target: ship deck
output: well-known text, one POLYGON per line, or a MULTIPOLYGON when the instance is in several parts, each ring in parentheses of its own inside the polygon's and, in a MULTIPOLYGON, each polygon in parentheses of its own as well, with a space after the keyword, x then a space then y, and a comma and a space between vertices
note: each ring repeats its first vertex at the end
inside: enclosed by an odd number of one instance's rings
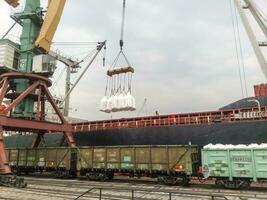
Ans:
POLYGON ((158 127, 161 126, 168 126, 177 125, 175 126, 189 125, 212 124, 237 122, 244 121, 252 121, 267 120, 267 107, 262 107, 260 111, 256 107, 254 108, 233 109, 229 110, 209 111, 205 112, 185 113, 153 116, 149 116, 132 118, 126 118, 106 120, 94 121, 90 121, 79 123, 73 123, 72 126, 74 132, 85 132, 116 129, 131 128, 158 127))

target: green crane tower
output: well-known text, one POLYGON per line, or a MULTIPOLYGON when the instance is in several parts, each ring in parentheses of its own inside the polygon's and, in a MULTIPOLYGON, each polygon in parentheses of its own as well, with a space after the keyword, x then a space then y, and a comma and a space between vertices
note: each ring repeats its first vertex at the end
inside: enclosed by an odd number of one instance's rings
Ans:
MULTIPOLYGON (((20 37, 20 53, 18 70, 22 72, 28 73, 32 72, 33 58, 34 56, 43 53, 37 48, 36 48, 34 43, 40 31, 41 27, 43 23, 43 10, 40 6, 40 0, 26 0, 24 11, 16 13, 11 17, 16 21, 23 26, 22 33, 20 37)), ((33 117, 34 101, 33 97, 29 96, 18 105, 12 114, 15 117, 25 118, 29 118, 33 117)), ((30 84, 25 80, 16 80, 16 93, 20 93, 26 89, 30 84)))

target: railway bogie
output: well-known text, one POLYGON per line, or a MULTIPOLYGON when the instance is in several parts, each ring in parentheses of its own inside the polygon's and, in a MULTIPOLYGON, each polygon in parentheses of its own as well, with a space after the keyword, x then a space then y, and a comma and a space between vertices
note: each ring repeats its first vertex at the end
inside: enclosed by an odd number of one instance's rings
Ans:
POLYGON ((231 189, 247 189, 249 188, 251 184, 251 180, 249 179, 244 179, 236 178, 230 181, 228 178, 220 178, 216 177, 216 179, 215 184, 219 187, 223 187, 231 189))

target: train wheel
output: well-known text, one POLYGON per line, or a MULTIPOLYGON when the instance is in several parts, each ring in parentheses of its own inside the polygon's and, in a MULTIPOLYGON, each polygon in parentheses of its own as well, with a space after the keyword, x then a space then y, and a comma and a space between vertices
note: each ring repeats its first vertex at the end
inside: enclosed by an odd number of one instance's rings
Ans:
POLYGON ((159 184, 164 184, 165 182, 164 183, 164 178, 163 177, 159 177, 158 176, 157 181, 159 184))
POLYGON ((86 173, 86 177, 89 181, 93 181, 97 179, 96 173, 95 173, 89 172, 91 173, 86 173))
POLYGON ((183 184, 185 180, 183 178, 174 176, 162 176, 158 178, 158 183, 168 185, 181 185, 183 184))
POLYGON ((176 184, 180 186, 187 186, 189 184, 189 180, 187 176, 186 175, 182 175, 177 177, 176 178, 176 184))
POLYGON ((175 185, 177 181, 176 177, 170 176, 166 176, 164 180, 164 183, 167 185, 175 185))
POLYGON ((215 184, 217 188, 221 188, 225 187, 225 184, 223 180, 216 179, 215 182, 215 184))
POLYGON ((106 175, 104 173, 100 173, 99 175, 98 173, 98 179, 96 179, 102 182, 106 181, 108 179, 106 175))
POLYGON ((245 190, 250 188, 250 184, 251 184, 250 180, 241 180, 240 187, 240 189, 245 189, 245 190))
POLYGON ((108 172, 107 174, 106 172, 106 176, 108 180, 112 180, 114 177, 114 173, 112 172, 108 172))

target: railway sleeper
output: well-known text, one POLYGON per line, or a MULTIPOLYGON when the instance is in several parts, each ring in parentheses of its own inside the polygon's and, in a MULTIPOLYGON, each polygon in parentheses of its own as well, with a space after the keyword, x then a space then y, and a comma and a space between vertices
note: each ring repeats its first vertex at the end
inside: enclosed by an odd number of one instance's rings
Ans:
POLYGON ((20 188, 24 188, 28 185, 24 182, 24 178, 19 177, 12 175, 0 175, 0 186, 13 187, 20 188))

